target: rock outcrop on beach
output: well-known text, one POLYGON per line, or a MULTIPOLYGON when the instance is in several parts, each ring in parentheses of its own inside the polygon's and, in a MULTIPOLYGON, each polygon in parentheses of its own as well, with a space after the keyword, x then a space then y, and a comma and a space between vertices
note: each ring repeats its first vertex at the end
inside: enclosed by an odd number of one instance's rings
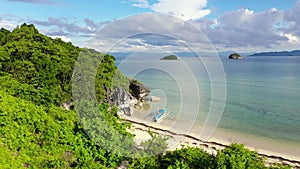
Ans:
POLYGON ((144 98, 150 94, 150 90, 145 86, 141 83, 136 80, 131 80, 130 83, 129 89, 131 90, 131 94, 139 100, 143 99, 144 98))
POLYGON ((121 116, 125 115, 130 116, 132 115, 133 111, 133 106, 138 103, 138 100, 127 91, 123 88, 116 88, 113 92, 111 98, 112 96, 112 101, 118 108, 118 115, 121 116))
POLYGON ((130 83, 130 87, 129 85, 130 92, 123 88, 116 88, 112 91, 109 91, 111 94, 108 99, 110 102, 110 104, 115 104, 118 108, 118 112, 116 113, 120 116, 124 116, 124 115, 128 116, 132 116, 133 112, 133 108, 142 107, 145 101, 145 99, 144 98, 150 94, 150 90, 145 86, 141 83, 136 80, 131 80, 130 83))

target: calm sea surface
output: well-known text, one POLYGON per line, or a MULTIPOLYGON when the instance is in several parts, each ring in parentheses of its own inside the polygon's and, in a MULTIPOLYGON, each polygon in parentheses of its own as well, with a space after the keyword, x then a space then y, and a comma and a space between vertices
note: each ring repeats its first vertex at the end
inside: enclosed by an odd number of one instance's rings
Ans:
MULTIPOLYGON (((219 127, 254 135, 268 137, 274 139, 300 143, 300 57, 293 57, 285 56, 283 57, 248 57, 242 60, 230 60, 226 58, 221 58, 221 62, 226 80, 226 95, 225 106, 222 118, 218 126, 219 127)), ((171 111, 178 113, 185 114, 181 118, 182 123, 189 122, 189 116, 195 117, 193 112, 197 111, 197 117, 194 125, 202 125, 207 117, 209 108, 213 100, 217 101, 219 99, 212 97, 212 83, 221 83, 216 79, 212 80, 209 76, 209 72, 214 70, 207 70, 199 58, 185 57, 180 61, 162 61, 158 59, 130 59, 120 64, 121 61, 117 61, 117 65, 122 65, 118 68, 128 76, 136 78, 152 89, 151 95, 161 96, 165 100, 160 103, 159 107, 165 107, 171 111), (139 65, 145 65, 137 72, 131 69, 139 69, 139 65), (191 83, 197 85, 197 92, 191 83), (189 71, 184 71, 188 68, 189 71)), ((215 69, 220 69, 217 63, 215 69)))

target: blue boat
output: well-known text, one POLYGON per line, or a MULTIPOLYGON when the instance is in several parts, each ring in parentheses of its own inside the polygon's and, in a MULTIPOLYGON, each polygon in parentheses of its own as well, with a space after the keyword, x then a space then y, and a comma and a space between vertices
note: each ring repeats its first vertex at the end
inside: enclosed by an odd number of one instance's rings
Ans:
POLYGON ((155 117, 155 121, 158 122, 167 114, 167 110, 165 109, 159 109, 155 117))

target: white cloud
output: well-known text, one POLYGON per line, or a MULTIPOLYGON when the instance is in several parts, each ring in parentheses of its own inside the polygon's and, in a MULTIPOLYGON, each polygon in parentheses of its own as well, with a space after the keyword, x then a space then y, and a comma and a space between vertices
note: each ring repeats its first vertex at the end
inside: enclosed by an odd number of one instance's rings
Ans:
POLYGON ((149 4, 147 0, 135 0, 132 5, 132 6, 142 8, 149 8, 149 4))
POLYGON ((207 6, 207 0, 183 0, 185 1, 179 0, 158 0, 158 2, 151 5, 150 5, 148 0, 132 0, 132 6, 143 8, 149 8, 155 12, 157 12, 174 16, 184 20, 193 20, 201 18, 211 13, 211 9, 205 9, 207 6))
POLYGON ((299 42, 299 38, 298 37, 291 34, 284 34, 285 37, 287 37, 289 42, 293 44, 297 44, 299 42))
POLYGON ((284 17, 285 20, 288 24, 289 22, 288 28, 282 31, 286 34, 289 34, 300 37, 300 17, 299 13, 300 9, 300 0, 298 0, 292 9, 289 10, 285 12, 284 17))
MULTIPOLYGON (((245 9, 244 11, 246 15, 253 15, 254 13, 254 11, 253 10, 245 9)), ((273 11, 273 10, 272 9, 272 11, 273 11)))
POLYGON ((143 51, 147 50, 152 51, 166 51, 164 50, 173 51, 184 51, 188 49, 188 47, 197 47, 197 51, 207 50, 207 49, 211 51, 210 44, 205 36, 192 25, 188 22, 184 22, 176 17, 172 17, 168 15, 164 15, 156 13, 145 13, 147 14, 136 15, 112 22, 98 32, 97 32, 95 37, 91 41, 90 45, 86 43, 86 45, 94 47, 100 51, 104 52, 112 47, 114 48, 114 51, 120 51, 124 50, 129 51, 143 51), (98 46, 94 46, 94 41, 102 41, 98 46))
POLYGON ((273 12, 277 12, 278 10, 278 9, 274 7, 270 10, 273 12))
POLYGON ((13 22, 8 20, 4 20, 0 19, 0 28, 4 28, 10 30, 11 31, 16 28, 17 24, 13 22))
POLYGON ((170 14, 175 16, 184 20, 196 19, 201 18, 211 13, 212 12, 208 9, 204 9, 207 5, 207 0, 183 0, 185 1, 179 0, 159 0, 159 2, 155 4, 151 7, 152 10, 166 14, 170 14))
POLYGON ((288 41, 287 37, 282 35, 278 29, 273 25, 277 22, 281 21, 283 17, 283 11, 280 11, 272 9, 261 12, 255 12, 251 10, 247 9, 238 9, 240 10, 231 11, 226 13, 218 19, 218 25, 214 27, 206 32, 213 43, 224 47, 225 48, 247 47, 252 48, 261 47, 270 48, 275 45, 279 45, 282 41, 288 41))
POLYGON ((58 39, 59 37, 62 41, 67 42, 72 42, 71 38, 64 36, 49 36, 53 39, 58 39))

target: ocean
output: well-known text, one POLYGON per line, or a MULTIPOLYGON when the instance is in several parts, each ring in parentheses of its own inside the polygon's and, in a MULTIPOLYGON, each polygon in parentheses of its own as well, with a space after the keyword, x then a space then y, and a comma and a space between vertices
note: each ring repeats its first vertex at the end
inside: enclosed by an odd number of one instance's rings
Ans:
POLYGON ((137 79, 152 90, 151 94, 163 98, 163 101, 156 103, 151 103, 146 114, 140 117, 145 119, 155 112, 158 108, 165 108, 177 114, 177 116, 169 122, 176 124, 186 124, 184 131, 192 126, 204 126, 208 116, 209 111, 213 104, 220 102, 218 111, 222 113, 220 117, 220 121, 216 120, 211 123, 219 128, 251 135, 264 138, 296 144, 300 143, 300 57, 296 56, 284 56, 246 57, 242 60, 231 60, 224 57, 220 57, 220 62, 210 67, 204 64, 211 61, 209 57, 204 57, 200 59, 195 57, 182 57, 176 61, 164 60, 154 57, 133 57, 122 60, 117 60, 116 64, 125 75, 137 79), (225 80, 211 77, 216 69, 223 70, 225 80), (219 91, 214 89, 212 84, 221 85, 225 87, 225 91, 219 91), (217 96, 218 91, 226 95, 225 100, 217 96), (220 107, 224 102, 224 108, 220 107))

